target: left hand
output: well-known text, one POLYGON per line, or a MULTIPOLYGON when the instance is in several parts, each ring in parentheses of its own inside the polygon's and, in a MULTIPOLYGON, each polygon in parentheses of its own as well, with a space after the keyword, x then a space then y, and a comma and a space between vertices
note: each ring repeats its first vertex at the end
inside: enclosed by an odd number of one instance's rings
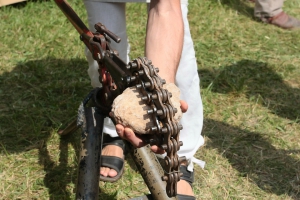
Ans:
MULTIPOLYGON (((130 142, 134 147, 138 148, 146 145, 148 144, 144 142, 143 137, 144 137, 143 135, 135 134, 133 130, 132 129, 128 127, 124 127, 123 125, 119 124, 116 125, 116 130, 118 134, 121 138, 126 140, 130 142)), ((157 146, 156 145, 152 145, 154 146, 151 146, 151 150, 155 153, 159 154, 163 154, 165 151, 157 146)), ((185 101, 181 100, 180 102, 181 106, 180 107, 183 113, 185 113, 186 112, 188 108, 188 104, 185 101)))

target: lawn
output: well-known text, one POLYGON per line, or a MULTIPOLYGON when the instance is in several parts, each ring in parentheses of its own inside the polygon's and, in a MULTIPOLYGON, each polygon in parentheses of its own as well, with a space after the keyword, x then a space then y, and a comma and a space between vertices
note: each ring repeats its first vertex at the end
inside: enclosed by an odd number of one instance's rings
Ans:
MULTIPOLYGON (((253 4, 245 0, 190 0, 189 7, 190 26, 196 52, 205 117, 203 133, 205 140, 205 145, 197 151, 196 157, 207 162, 205 168, 195 167, 196 175, 194 190, 197 199, 245 199, 296 200, 300 199, 300 56, 300 31, 289 31, 259 22, 253 18, 253 4)), ((56 131, 75 117, 79 104, 91 88, 87 72, 87 64, 84 54, 84 47, 76 31, 53 1, 29 1, 0 8, 0 26, 2 32, 0 42, 0 199, 74 199, 74 189, 76 183, 78 154, 80 132, 61 139, 56 131)), ((127 199, 147 194, 148 191, 132 160, 127 158, 125 174, 116 184, 100 182, 100 199, 127 199)), ((127 4, 128 28, 132 59, 143 55, 146 17, 146 4, 127 4)), ((285 2, 284 11, 300 19, 300 1, 290 0, 285 2)), ((86 15, 82 0, 68 0, 70 4, 82 19, 86 23, 86 15)))

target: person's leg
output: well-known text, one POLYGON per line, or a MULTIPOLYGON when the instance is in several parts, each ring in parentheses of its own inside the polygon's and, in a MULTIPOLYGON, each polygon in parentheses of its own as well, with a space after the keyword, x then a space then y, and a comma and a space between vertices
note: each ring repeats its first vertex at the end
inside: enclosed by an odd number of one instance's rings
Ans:
POLYGON ((282 8, 284 0, 256 0, 255 5, 254 13, 255 17, 262 21, 263 22, 267 23, 286 29, 291 29, 300 28, 300 21, 297 19, 290 16, 284 12, 282 8))
MULTIPOLYGON (((88 17, 89 28, 93 33, 95 30, 94 25, 99 22, 105 25, 107 29, 114 33, 121 38, 121 42, 117 44, 112 39, 111 47, 119 52, 120 58, 126 62, 128 62, 129 46, 127 40, 126 26, 125 9, 126 3, 105 3, 96 1, 84 0, 84 4, 86 8, 88 17)), ((93 87, 97 87, 101 86, 99 79, 98 66, 97 62, 93 59, 91 54, 87 48, 85 51, 89 66, 88 73, 91 79, 91 84, 93 87)), ((115 156, 123 158, 123 150, 119 146, 113 145, 106 145, 102 151, 102 155, 109 156, 115 156)), ((118 137, 114 125, 109 118, 105 118, 104 127, 103 132, 110 135, 112 137, 118 137)), ((105 177, 115 177, 118 173, 113 169, 106 167, 101 167, 100 174, 105 177)))
POLYGON ((267 18, 272 17, 277 15, 283 11, 282 9, 283 5, 283 0, 256 0, 255 4, 254 13, 255 17, 260 18, 267 18))
MULTIPOLYGON (((196 151, 204 144, 204 140, 201 134, 203 123, 203 107, 201 98, 200 93, 199 78, 197 70, 197 64, 195 55, 194 46, 191 36, 190 32, 189 23, 187 17, 188 12, 187 1, 183 2, 183 0, 181 5, 184 24, 184 40, 183 49, 179 66, 176 78, 176 85, 180 88, 181 94, 181 99, 188 103, 188 110, 183 116, 180 123, 184 126, 180 133, 180 139, 183 143, 178 152, 178 156, 185 156, 188 161, 187 165, 189 171, 193 171, 193 162, 200 164, 203 168, 204 163, 194 158, 196 151)), ((193 195, 192 189, 189 184, 185 181, 181 180, 178 184, 178 194, 182 194, 193 195)))

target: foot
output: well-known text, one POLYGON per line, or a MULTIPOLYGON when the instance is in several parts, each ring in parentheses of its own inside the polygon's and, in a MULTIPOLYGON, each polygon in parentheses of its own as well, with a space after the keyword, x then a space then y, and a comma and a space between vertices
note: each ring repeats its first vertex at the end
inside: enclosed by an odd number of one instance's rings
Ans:
MULTIPOLYGON (((102 155, 105 156, 113 156, 118 157, 122 159, 124 159, 123 150, 121 147, 114 145, 106 145, 102 150, 102 155)), ((118 172, 115 170, 111 168, 107 167, 101 167, 100 170, 100 175, 104 176, 105 177, 110 177, 112 178, 118 175, 118 172)))
POLYGON ((184 180, 180 180, 177 184, 177 194, 192 196, 194 196, 194 193, 191 186, 188 182, 184 180))
POLYGON ((187 171, 187 162, 185 161, 181 163, 180 171, 184 174, 183 175, 180 180, 177 184, 177 197, 179 200, 182 199, 195 199, 193 190, 192 188, 192 184, 194 180, 194 173, 192 172, 187 171))
POLYGON ((263 18, 261 19, 262 21, 267 23, 272 24, 281 28, 286 29, 296 29, 300 28, 300 20, 297 19, 290 16, 284 12, 282 12, 277 15, 276 16, 263 18))

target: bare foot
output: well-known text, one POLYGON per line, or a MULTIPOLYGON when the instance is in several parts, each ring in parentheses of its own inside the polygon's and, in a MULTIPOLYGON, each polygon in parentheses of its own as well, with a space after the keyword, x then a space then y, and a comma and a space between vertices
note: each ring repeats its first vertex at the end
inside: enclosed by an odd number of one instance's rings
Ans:
MULTIPOLYGON (((102 150, 102 155, 109 156, 115 156, 120 158, 124 158, 123 153, 123 151, 121 147, 114 145, 106 145, 102 150)), ((100 175, 107 177, 115 177, 117 175, 117 171, 116 171, 113 169, 106 167, 101 167, 100 170, 100 175)))

